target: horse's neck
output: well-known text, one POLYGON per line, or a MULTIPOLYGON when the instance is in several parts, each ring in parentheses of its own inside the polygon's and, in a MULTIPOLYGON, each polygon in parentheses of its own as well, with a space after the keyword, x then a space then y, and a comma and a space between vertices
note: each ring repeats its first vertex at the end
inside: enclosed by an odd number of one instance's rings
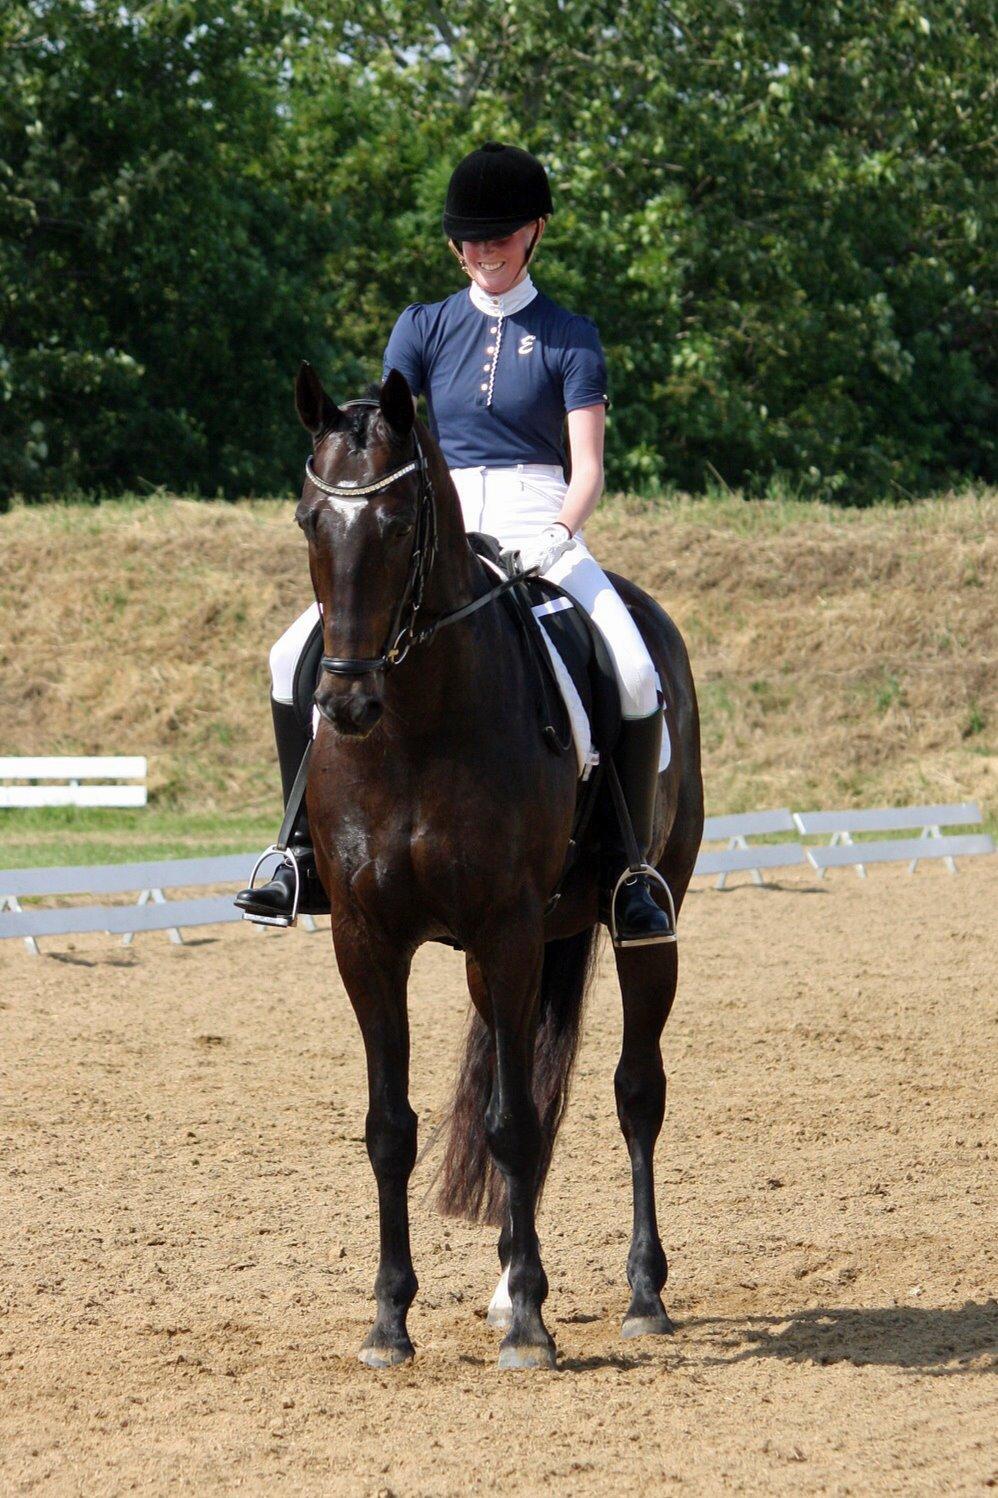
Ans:
MULTIPOLYGON (((428 646, 416 646, 401 671, 388 674, 387 689, 403 712, 404 720, 423 732, 439 733, 445 738, 461 738, 485 709, 487 717, 495 705, 491 694, 480 691, 502 648, 503 624, 500 605, 491 602, 466 621, 441 626, 428 646)), ((487 592, 497 581, 473 551, 468 539, 457 491, 435 443, 429 457, 436 504, 437 526, 436 556, 426 584, 420 616, 423 625, 441 619, 487 592)))
POLYGON ((429 459, 430 472, 435 494, 437 532, 437 549, 434 563, 427 581, 424 603, 427 612, 434 615, 444 614, 470 601, 481 590, 480 577, 483 570, 468 542, 458 495, 440 451, 435 445, 429 459))

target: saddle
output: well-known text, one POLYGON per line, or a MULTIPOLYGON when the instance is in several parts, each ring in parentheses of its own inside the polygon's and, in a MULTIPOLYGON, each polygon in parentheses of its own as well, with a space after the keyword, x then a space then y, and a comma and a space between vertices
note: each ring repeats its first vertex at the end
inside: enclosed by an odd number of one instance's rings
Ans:
MULTIPOLYGON (((519 586, 504 594, 501 600, 520 631, 543 684, 542 735, 549 748, 558 753, 566 753, 571 745, 565 729, 571 727, 568 709, 543 636, 548 637, 569 674, 589 721, 592 743, 600 757, 611 752, 620 731, 621 710, 617 682, 604 639, 587 615, 564 589, 542 577, 526 577, 519 586)), ((467 537, 476 553, 508 576, 497 539, 475 531, 467 537)))

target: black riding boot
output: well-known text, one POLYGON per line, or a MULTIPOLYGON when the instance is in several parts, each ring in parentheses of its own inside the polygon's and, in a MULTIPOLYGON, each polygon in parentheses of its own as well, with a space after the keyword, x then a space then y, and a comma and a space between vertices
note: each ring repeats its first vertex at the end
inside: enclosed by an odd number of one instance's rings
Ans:
MULTIPOLYGON (((658 904, 652 893, 653 880, 646 872, 620 879, 629 866, 624 837, 615 818, 612 831, 604 841, 603 870, 604 895, 611 917, 610 926, 616 946, 647 945, 675 940, 673 921, 658 904)), ((652 839, 662 733, 662 712, 657 710, 645 718, 623 720, 619 739, 613 757, 642 862, 646 860, 652 839)))
MULTIPOLYGON (((317 872, 308 824, 306 806, 303 798, 290 835, 287 853, 268 883, 256 888, 247 888, 237 893, 234 903, 252 920, 265 924, 291 925, 293 914, 329 914, 329 902, 317 872), (295 913, 296 883, 300 889, 295 913)), ((309 740, 292 705, 279 702, 272 698, 271 703, 285 807, 288 801, 309 740)))

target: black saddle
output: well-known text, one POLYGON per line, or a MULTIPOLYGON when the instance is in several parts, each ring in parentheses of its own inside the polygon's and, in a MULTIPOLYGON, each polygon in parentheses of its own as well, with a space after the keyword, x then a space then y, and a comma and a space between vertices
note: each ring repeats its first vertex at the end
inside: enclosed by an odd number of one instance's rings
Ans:
MULTIPOLYGON (((620 731, 621 712, 618 684, 604 639, 587 615, 564 589, 544 578, 528 577, 501 599, 518 625, 542 683, 541 726, 546 744, 558 753, 573 751, 569 716, 543 636, 548 635, 569 672, 589 719, 592 741, 602 759, 611 753, 620 731), (537 606, 554 603, 559 607, 538 616, 533 612, 537 606)), ((477 554, 505 571, 500 544, 494 537, 473 531, 467 538, 477 554)))
POLYGON ((323 637, 322 622, 318 619, 298 659, 293 684, 293 702, 296 716, 302 729, 311 738, 313 717, 314 697, 321 673, 321 659, 323 652, 323 637))

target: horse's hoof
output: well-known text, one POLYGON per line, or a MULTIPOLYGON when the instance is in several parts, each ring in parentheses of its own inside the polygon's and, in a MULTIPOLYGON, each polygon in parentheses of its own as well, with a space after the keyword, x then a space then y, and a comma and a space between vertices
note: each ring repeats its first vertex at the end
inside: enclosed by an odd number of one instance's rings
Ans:
POLYGON ((500 1370, 517 1370, 540 1369, 552 1370, 556 1368, 556 1355, 554 1346, 550 1345, 503 1346, 499 1352, 498 1366, 500 1370))
POLYGON ((360 1349, 358 1356, 360 1362, 372 1369, 384 1369, 400 1365, 412 1360, 414 1356, 414 1349, 411 1343, 399 1345, 395 1344, 382 1347, 372 1346, 365 1346, 360 1349))
POLYGON ((663 1309, 660 1313, 646 1316, 629 1315, 624 1319, 621 1330, 622 1339, 630 1339, 650 1335, 662 1336, 672 1334, 676 1329, 674 1323, 663 1309))
POLYGON ((487 1325, 495 1329, 508 1330, 512 1321, 512 1313, 510 1307, 489 1307, 486 1318, 487 1325))

